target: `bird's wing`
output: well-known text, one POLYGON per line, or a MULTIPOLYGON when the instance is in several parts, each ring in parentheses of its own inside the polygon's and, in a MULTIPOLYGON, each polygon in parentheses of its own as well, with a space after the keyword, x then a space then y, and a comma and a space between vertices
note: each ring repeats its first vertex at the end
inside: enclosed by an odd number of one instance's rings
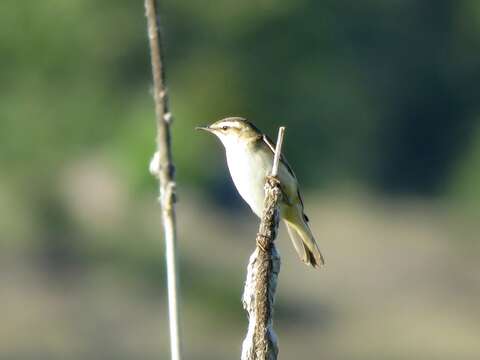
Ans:
MULTIPOLYGON (((275 153, 276 144, 267 136, 267 135, 263 134, 262 139, 262 140, 272 152, 274 155, 275 153)), ((280 159, 285 165, 289 173, 296 179, 296 177, 290 165, 285 157, 282 152, 280 159)))
MULTIPOLYGON (((262 139, 263 143, 267 145, 267 147, 271 150, 274 155, 275 153, 276 144, 265 134, 263 134, 262 139)), ((293 170, 285 157, 282 152, 280 159, 285 165, 289 173, 296 179, 296 176, 293 170)), ((300 192, 298 186, 297 188, 297 194, 301 205, 303 210, 304 205, 303 200, 303 199, 300 192)), ((308 217, 304 214, 303 214, 305 221, 309 221, 308 217)))

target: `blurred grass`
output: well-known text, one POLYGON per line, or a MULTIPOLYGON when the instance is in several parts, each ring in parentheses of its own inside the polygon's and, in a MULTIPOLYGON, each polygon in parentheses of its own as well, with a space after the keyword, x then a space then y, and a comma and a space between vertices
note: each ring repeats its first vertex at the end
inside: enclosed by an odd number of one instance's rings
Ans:
MULTIPOLYGON (((412 199, 394 203, 357 196, 339 197, 320 196, 310 193, 306 198, 314 230, 327 257, 328 267, 322 271, 308 270, 297 258, 283 229, 279 241, 283 261, 275 320, 283 357, 320 355, 330 358, 348 359, 389 358, 447 359, 453 355, 459 359, 473 359, 480 349, 476 340, 480 332, 475 300, 480 294, 479 280, 476 263, 478 251, 478 225, 473 217, 459 218, 456 210, 412 199)), ((168 348, 164 285, 160 281, 164 274, 154 202, 145 197, 141 200, 131 198, 122 211, 129 215, 126 221, 121 215, 114 225, 115 239, 108 239, 101 225, 85 226, 84 219, 78 219, 85 232, 77 234, 78 246, 90 249, 81 262, 43 267, 24 252, 2 251, 0 285, 3 289, 2 304, 3 317, 0 344, 2 357, 27 359, 98 358, 164 357, 168 348)), ((187 354, 196 358, 223 359, 237 356, 246 327, 246 320, 240 302, 245 264, 252 249, 257 221, 245 211, 232 217, 218 208, 206 206, 202 199, 192 194, 179 202, 180 242, 182 281, 182 316, 187 354)))

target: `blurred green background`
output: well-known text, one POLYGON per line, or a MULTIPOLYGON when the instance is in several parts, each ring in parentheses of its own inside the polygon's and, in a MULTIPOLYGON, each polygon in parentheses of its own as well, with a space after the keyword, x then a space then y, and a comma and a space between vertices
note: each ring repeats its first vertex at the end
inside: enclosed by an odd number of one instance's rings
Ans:
MULTIPOLYGON (((240 302, 247 259, 253 249, 258 222, 232 188, 220 143, 192 128, 230 115, 246 116, 273 137, 279 125, 287 125, 284 151, 303 185, 307 212, 328 264, 325 270, 313 271, 300 264, 282 227, 279 243, 283 261, 277 304, 276 321, 281 358, 344 359, 478 359, 480 353, 480 273, 478 269, 480 194, 480 3, 476 0, 367 0, 288 0, 183 2, 168 0, 161 2, 166 50, 167 75, 174 117, 173 140, 178 184, 183 340, 187 359, 238 359, 247 324, 240 302)), ((155 127, 151 87, 151 77, 143 1, 49 0, 34 2, 0 1, 0 301, 0 359, 167 359, 168 347, 163 252, 156 183, 146 170, 154 148, 155 127)))

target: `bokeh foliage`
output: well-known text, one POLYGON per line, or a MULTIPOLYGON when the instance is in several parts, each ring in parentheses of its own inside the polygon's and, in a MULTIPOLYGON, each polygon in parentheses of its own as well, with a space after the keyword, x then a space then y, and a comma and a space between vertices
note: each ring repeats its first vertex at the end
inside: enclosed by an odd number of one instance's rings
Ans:
MULTIPOLYGON (((286 151, 305 185, 316 188, 345 183, 360 184, 379 191, 425 194, 448 193, 451 184, 464 184, 468 171, 456 176, 460 162, 464 168, 477 168, 478 160, 471 155, 478 139, 479 110, 477 84, 480 77, 479 31, 480 5, 473 0, 409 1, 284 1, 187 3, 162 1, 166 39, 168 75, 173 109, 177 119, 174 131, 179 180, 191 185, 224 183, 226 176, 217 172, 223 157, 216 143, 193 131, 193 127, 229 115, 247 116, 271 134, 280 123, 289 126, 286 151)), ((0 66, 2 74, 0 105, 2 161, 12 168, 15 183, 36 176, 46 182, 68 158, 99 149, 117 158, 134 184, 141 186, 151 183, 143 168, 153 149, 153 112, 149 95, 150 73, 143 14, 138 3, 129 1, 51 0, 31 3, 1 3, 0 66)))

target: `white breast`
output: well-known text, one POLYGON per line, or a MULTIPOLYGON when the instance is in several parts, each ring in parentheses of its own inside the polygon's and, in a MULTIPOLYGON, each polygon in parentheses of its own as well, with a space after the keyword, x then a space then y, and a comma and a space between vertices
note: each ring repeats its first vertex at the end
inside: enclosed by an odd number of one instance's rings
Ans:
POLYGON ((265 178, 271 168, 272 160, 262 152, 253 152, 247 148, 242 146, 227 146, 226 151, 227 161, 230 173, 234 183, 238 191, 242 197, 248 204, 256 215, 260 217, 263 209, 265 192, 264 193, 265 178))

